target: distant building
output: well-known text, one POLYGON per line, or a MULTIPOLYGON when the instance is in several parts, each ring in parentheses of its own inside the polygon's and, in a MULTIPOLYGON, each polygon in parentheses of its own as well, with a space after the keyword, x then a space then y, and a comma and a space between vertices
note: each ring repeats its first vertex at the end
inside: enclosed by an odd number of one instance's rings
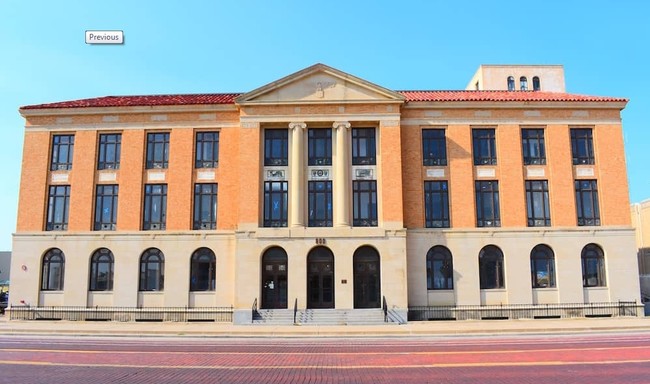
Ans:
POLYGON ((20 107, 26 123, 17 230, 13 239, 12 302, 43 306, 189 307, 235 306, 235 322, 250 321, 252 303, 264 308, 276 308, 345 309, 380 308, 384 296, 392 309, 404 314, 412 306, 618 302, 640 300, 634 229, 631 225, 620 111, 626 106, 627 99, 566 94, 562 66, 481 66, 465 91, 393 91, 320 63, 246 93, 177 95, 111 96, 20 107))
MULTIPOLYGON (((636 230, 636 242, 638 250, 639 266, 639 272, 643 275, 650 275, 650 199, 639 203, 635 203, 631 205, 632 223, 636 230)), ((650 290, 648 293, 650 297, 650 290)))
POLYGON ((0 284, 6 281, 10 280, 11 258, 11 252, 7 251, 2 251, 0 254, 0 284))

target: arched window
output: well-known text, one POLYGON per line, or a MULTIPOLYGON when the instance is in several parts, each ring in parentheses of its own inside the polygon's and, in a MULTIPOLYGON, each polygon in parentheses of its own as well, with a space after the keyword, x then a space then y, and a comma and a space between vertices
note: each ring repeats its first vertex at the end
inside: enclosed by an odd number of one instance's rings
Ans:
POLYGON ((54 248, 49 250, 44 256, 42 262, 42 273, 41 290, 46 291, 59 291, 64 289, 64 276, 65 258, 63 252, 59 249, 54 248))
POLYGON ((426 261, 427 283, 427 290, 449 290, 453 289, 453 271, 452 254, 445 246, 434 246, 427 252, 426 261))
POLYGON ((534 91, 538 91, 541 89, 540 80, 538 76, 534 76, 532 82, 533 80, 533 89, 534 91))
POLYGON ((602 287, 606 286, 605 262, 604 255, 602 248, 595 244, 588 244, 583 249, 581 254, 582 264, 583 287, 602 287))
POLYGON ((493 245, 488 245, 481 250, 479 254, 480 289, 502 289, 505 287, 504 278, 504 259, 502 251, 497 247, 493 245))
POLYGON ((524 91, 528 90, 528 86, 527 79, 525 76, 521 76, 523 77, 520 77, 520 90, 524 91))
POLYGON ((92 256, 90 266, 90 284, 89 291, 113 291, 113 282, 114 260, 112 252, 105 248, 99 248, 92 256))
POLYGON ((507 87, 508 91, 514 91, 515 89, 515 80, 513 76, 509 76, 507 79, 507 87))
POLYGON ((164 287, 164 256, 162 252, 155 248, 150 248, 143 253, 140 259, 140 276, 139 291, 163 291, 164 287))
POLYGON ((216 283, 216 258, 214 253, 209 248, 200 248, 193 253, 191 259, 190 288, 191 291, 214 291, 216 283))
POLYGON ((554 253, 550 247, 540 244, 533 248, 530 255, 532 287, 534 288, 551 288, 555 287, 554 253))

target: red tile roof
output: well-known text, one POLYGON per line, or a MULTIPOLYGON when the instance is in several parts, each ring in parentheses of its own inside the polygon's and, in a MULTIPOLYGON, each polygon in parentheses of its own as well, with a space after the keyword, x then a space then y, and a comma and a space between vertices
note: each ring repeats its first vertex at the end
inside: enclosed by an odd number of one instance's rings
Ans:
POLYGON ((234 100, 242 93, 223 93, 219 94, 187 94, 165 95, 122 96, 109 96, 43 104, 24 106, 20 109, 39 109, 62 108, 80 108, 103 107, 145 106, 184 105, 219 104, 234 104, 234 100))
MULTIPOLYGON (((606 97, 535 91, 464 91, 396 91, 405 96, 405 102, 627 102, 628 100, 624 98, 606 97)), ((34 105, 23 106, 21 109, 81 108, 102 107, 149 106, 221 104, 234 104, 236 99, 242 93, 217 93, 215 94, 187 94, 165 95, 125 96, 110 96, 34 105)))

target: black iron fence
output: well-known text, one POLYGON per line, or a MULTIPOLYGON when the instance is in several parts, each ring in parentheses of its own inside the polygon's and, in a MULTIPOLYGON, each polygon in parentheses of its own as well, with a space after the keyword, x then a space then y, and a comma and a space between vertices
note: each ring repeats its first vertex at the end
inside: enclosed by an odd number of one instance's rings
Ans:
POLYGON ((8 309, 10 320, 62 320, 85 321, 113 321, 160 322, 164 321, 179 322, 232 322, 233 307, 203 307, 199 308, 179 307, 164 307, 148 308, 126 307, 75 307, 65 306, 43 307, 15 306, 8 309))
POLYGON ((473 306, 469 305, 461 306, 416 306, 408 308, 408 321, 446 320, 484 320, 517 319, 567 318, 637 316, 643 311, 643 305, 636 302, 619 301, 618 302, 583 303, 561 304, 540 304, 534 305, 522 304, 487 305, 473 306))

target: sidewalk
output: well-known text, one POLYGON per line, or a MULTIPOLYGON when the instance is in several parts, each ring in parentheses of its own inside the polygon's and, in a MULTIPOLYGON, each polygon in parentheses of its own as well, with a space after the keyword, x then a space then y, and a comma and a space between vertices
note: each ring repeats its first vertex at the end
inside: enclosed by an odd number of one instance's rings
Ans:
POLYGON ((650 317, 638 318, 623 317, 619 318, 590 318, 533 320, 529 319, 513 320, 482 320, 412 322, 405 324, 331 326, 299 325, 274 326, 260 325, 234 325, 229 323, 121 322, 53 321, 10 321, 4 316, 0 316, 0 335, 31 334, 94 336, 173 336, 196 337, 312 337, 316 336, 331 337, 365 337, 487 335, 555 333, 604 332, 650 331, 650 317))

